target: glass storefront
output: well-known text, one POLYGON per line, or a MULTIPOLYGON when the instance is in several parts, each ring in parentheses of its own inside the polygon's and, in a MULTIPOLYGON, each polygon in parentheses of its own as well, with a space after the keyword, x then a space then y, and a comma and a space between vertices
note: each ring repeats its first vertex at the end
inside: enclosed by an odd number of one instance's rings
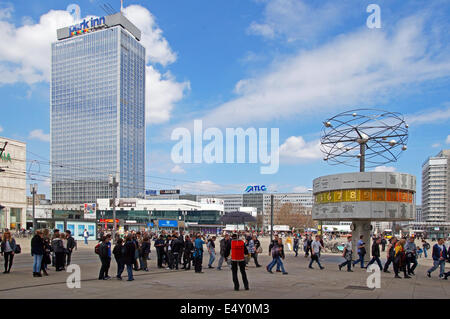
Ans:
POLYGON ((9 229, 12 230, 17 230, 21 228, 22 228, 21 223, 21 217, 22 209, 20 208, 10 208, 10 222, 9 229))
MULTIPOLYGON (((116 218, 123 222, 125 225, 127 220, 135 221, 138 224, 143 224, 145 225, 152 220, 165 219, 169 219, 194 223, 209 225, 220 224, 220 218, 221 216, 219 211, 186 211, 184 216, 182 211, 149 211, 127 210, 116 210, 116 218)), ((97 219, 113 219, 113 211, 97 211, 97 219)))

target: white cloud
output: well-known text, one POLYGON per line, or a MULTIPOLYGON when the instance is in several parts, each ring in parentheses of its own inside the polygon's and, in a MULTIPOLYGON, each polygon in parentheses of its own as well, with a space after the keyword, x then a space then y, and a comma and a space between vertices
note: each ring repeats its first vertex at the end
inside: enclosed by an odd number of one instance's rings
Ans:
POLYGON ((249 34, 250 33, 261 35, 267 38, 274 38, 275 34, 275 32, 273 29, 273 27, 267 24, 261 24, 254 22, 253 21, 248 30, 249 34))
POLYGON ((177 174, 183 174, 187 172, 183 169, 183 168, 178 165, 174 166, 171 170, 172 173, 177 174))
POLYGON ((348 7, 346 1, 329 1, 325 3, 308 5, 307 1, 301 0, 271 0, 269 1, 263 1, 266 5, 264 9, 263 17, 263 21, 260 23, 253 21, 247 30, 248 33, 262 36, 269 39, 273 39, 277 37, 285 37, 288 42, 299 40, 307 40, 316 38, 320 33, 325 31, 329 32, 336 24, 343 22, 343 17, 348 17, 350 12, 345 9, 348 7))
POLYGON ((450 144, 450 135, 448 135, 446 139, 446 144, 450 144))
POLYGON ((449 44, 441 44, 431 35, 425 34, 424 19, 418 16, 414 16, 399 21, 394 33, 384 29, 374 31, 364 27, 359 31, 339 36, 326 44, 312 49, 299 51, 296 55, 284 59, 263 70, 254 77, 240 80, 235 88, 240 96, 219 106, 205 115, 203 119, 208 126, 226 127, 280 119, 288 119, 295 115, 316 116, 319 112, 328 113, 338 109, 365 106, 379 106, 380 102, 385 102, 387 95, 392 96, 411 93, 410 87, 427 81, 450 76, 450 50, 446 50, 449 44))
POLYGON ((414 114, 408 115, 405 117, 408 124, 423 124, 438 123, 442 123, 450 119, 450 107, 449 103, 446 103, 447 106, 441 107, 443 108, 426 109, 414 114))
POLYGON ((2 126, 0 126, 0 133, 4 131, 2 130, 4 130, 2 126))
MULTIPOLYGON (((17 27, 9 22, 13 8, 0 9, 0 28, 3 34, 0 43, 0 85, 21 82, 32 84, 38 82, 49 82, 50 74, 51 43, 56 41, 56 29, 75 23, 72 16, 68 11, 52 10, 42 15, 36 24, 28 17, 22 17, 23 26, 17 27)), ((163 74, 152 66, 147 64, 146 69, 146 123, 162 123, 169 120, 175 103, 179 102, 190 88, 189 81, 177 82, 174 76, 168 71, 163 74)), ((141 42, 146 48, 146 62, 151 63, 158 63, 165 66, 176 61, 176 55, 171 49, 167 40, 163 37, 162 30, 157 26, 154 16, 144 7, 137 5, 132 5, 124 9, 125 14, 142 32, 141 42)), ((27 98, 31 95, 27 92, 27 98)))
POLYGON ((205 180, 207 181, 201 181, 193 183, 188 183, 176 186, 179 188, 183 191, 186 192, 210 193, 211 193, 223 191, 224 187, 213 182, 209 180, 205 180))
POLYGON ((441 144, 439 143, 436 143, 432 144, 432 146, 433 148, 437 148, 441 146, 441 144))
POLYGON ((303 193, 308 192, 308 191, 310 188, 303 186, 297 186, 295 187, 291 190, 295 193, 303 193))
POLYGON ((322 158, 323 156, 320 150, 320 141, 318 140, 313 141, 309 142, 305 142, 302 136, 291 136, 279 147, 280 157, 284 158, 291 161, 302 160, 313 160, 322 158))
POLYGON ((2 31, 2 39, 0 42, 0 85, 8 83, 23 82, 30 84, 43 81, 49 81, 50 77, 50 66, 51 48, 50 44, 56 40, 56 29, 72 24, 74 22, 72 17, 67 11, 55 10, 51 10, 41 16, 38 23, 30 24, 31 20, 27 20, 25 25, 18 27, 8 21, 7 22, 8 14, 3 11, 0 15, 0 28, 2 31))
POLYGON ((130 5, 124 9, 124 15, 142 31, 141 42, 146 48, 146 60, 153 63, 158 63, 165 66, 176 61, 177 57, 170 47, 167 40, 162 36, 163 32, 157 25, 154 16, 145 8, 139 5, 130 5))
POLYGON ((397 169, 395 167, 389 166, 378 166, 374 168, 373 171, 378 172, 393 172, 397 169))
POLYGON ((36 139, 45 142, 49 142, 50 140, 50 135, 48 134, 43 133, 43 130, 41 129, 37 129, 32 131, 31 131, 29 135, 29 139, 36 139))
POLYGON ((183 97, 185 92, 190 90, 190 84, 188 81, 182 82, 176 82, 176 81, 169 71, 162 75, 152 66, 146 66, 146 123, 162 123, 168 121, 171 115, 171 112, 176 102, 180 101, 183 97))

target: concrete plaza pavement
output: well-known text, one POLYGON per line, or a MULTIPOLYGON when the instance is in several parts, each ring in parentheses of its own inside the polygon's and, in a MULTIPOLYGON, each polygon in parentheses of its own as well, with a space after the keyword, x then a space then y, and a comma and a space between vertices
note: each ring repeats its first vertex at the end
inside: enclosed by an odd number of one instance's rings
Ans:
MULTIPOLYGON (((0 274, 0 298, 49 298, 53 299, 64 298, 134 298, 169 299, 175 298, 208 299, 212 298, 223 299, 233 298, 240 299, 256 299, 260 298, 277 299, 368 298, 372 299, 397 298, 406 299, 439 298, 446 299, 450 298, 450 281, 438 280, 438 269, 433 273, 431 278, 426 277, 426 271, 432 264, 431 257, 419 259, 419 265, 415 271, 417 275, 409 279, 395 279, 391 265, 391 274, 381 273, 381 289, 368 289, 365 282, 370 274, 356 265, 352 274, 343 270, 339 271, 337 264, 344 260, 340 255, 325 253, 320 257, 325 270, 319 270, 315 263, 314 269, 308 269, 309 258, 304 258, 302 253, 296 258, 292 252, 287 251, 284 263, 288 276, 276 272, 269 274, 264 267, 256 268, 252 259, 247 272, 250 284, 250 291, 244 291, 241 282, 241 290, 237 292, 233 290, 233 286, 230 269, 224 266, 221 271, 206 268, 209 257, 207 251, 203 259, 203 274, 197 274, 193 271, 157 269, 155 251, 153 247, 149 264, 149 272, 134 272, 135 281, 126 282, 126 270, 123 275, 124 281, 115 280, 101 281, 97 279, 100 266, 99 258, 94 253, 95 242, 91 242, 86 247, 83 242, 78 242, 79 248, 72 254, 72 263, 81 266, 81 288, 68 288, 66 282, 69 272, 55 272, 52 266, 49 271, 50 277, 32 278, 32 260, 26 240, 19 239, 18 242, 22 242, 23 253, 15 256, 14 264, 10 274, 0 274)), ((267 253, 268 239, 262 238, 262 244, 264 251, 259 257, 260 263, 265 267, 271 260, 267 253)), ((109 274, 112 278, 116 272, 116 264, 113 258, 109 274)))

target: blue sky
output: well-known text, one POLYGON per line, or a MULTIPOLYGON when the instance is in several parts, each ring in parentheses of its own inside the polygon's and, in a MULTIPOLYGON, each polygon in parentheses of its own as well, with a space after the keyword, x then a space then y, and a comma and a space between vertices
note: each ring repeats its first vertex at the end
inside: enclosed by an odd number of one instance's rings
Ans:
MULTIPOLYGON (((323 120, 343 111, 356 108, 375 107, 403 113, 410 125, 408 149, 397 162, 389 164, 384 169, 410 173, 417 176, 419 186, 422 162, 443 148, 450 148, 450 21, 450 4, 446 1, 379 1, 345 0, 341 1, 265 0, 192 1, 174 0, 126 1, 124 5, 126 16, 144 32, 142 42, 147 48, 147 101, 146 188, 151 189, 181 188, 184 193, 212 192, 223 193, 242 192, 248 184, 265 184, 277 191, 299 191, 311 188, 313 178, 323 175, 355 170, 345 166, 331 166, 322 160, 318 145, 323 120), (280 167, 277 174, 260 175, 260 164, 174 164, 169 155, 176 142, 170 139, 171 132, 178 127, 192 128, 194 119, 203 119, 204 127, 231 128, 280 128, 280 167), (381 29, 370 29, 366 27, 367 7, 372 2, 381 7, 381 29)), ((73 17, 65 10, 73 1, 18 1, 0 3, 0 26, 3 32, 0 47, 0 135, 28 142, 27 160, 49 161, 49 101, 50 43, 56 40, 56 28, 73 24, 73 17)), ((80 0, 81 17, 106 15, 99 5, 108 3, 118 11, 121 1, 80 0)), ((48 165, 29 163, 30 169, 39 180, 40 190, 48 194, 48 165)))

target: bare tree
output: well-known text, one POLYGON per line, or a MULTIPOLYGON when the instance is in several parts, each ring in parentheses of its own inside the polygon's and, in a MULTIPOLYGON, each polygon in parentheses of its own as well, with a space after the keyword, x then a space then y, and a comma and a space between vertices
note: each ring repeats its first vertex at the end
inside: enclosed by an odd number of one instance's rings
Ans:
POLYGON ((308 208, 298 203, 285 203, 280 208, 276 210, 275 218, 275 223, 281 225, 288 225, 290 228, 301 229, 316 227, 317 223, 312 219, 311 208, 308 208))

